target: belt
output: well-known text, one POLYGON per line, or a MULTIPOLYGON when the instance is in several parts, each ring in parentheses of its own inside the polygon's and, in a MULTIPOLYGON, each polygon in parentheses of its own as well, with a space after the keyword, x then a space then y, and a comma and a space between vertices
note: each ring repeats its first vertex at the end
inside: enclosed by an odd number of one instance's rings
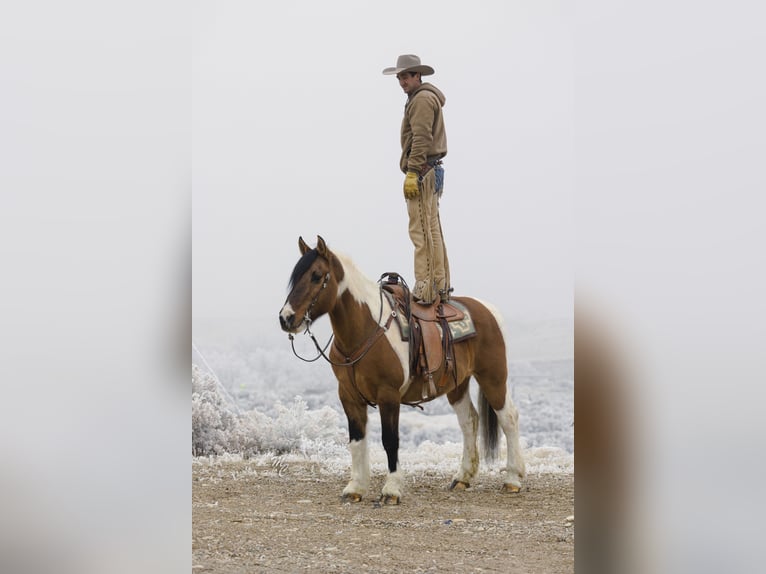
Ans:
POLYGON ((432 156, 426 159, 426 163, 421 169, 419 173, 420 178, 424 177, 431 169, 438 165, 442 165, 442 156, 432 156))

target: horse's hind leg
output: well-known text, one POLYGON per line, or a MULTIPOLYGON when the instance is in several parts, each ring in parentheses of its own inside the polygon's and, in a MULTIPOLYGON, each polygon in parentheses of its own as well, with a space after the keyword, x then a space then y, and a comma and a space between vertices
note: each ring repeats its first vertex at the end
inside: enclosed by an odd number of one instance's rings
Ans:
POLYGON ((463 436, 463 450, 460 468, 453 477, 450 489, 466 489, 479 469, 479 456, 477 446, 477 434, 479 418, 468 391, 470 375, 455 389, 447 394, 448 399, 457 416, 463 436))
POLYGON ((500 425, 506 437, 507 449, 507 458, 506 475, 504 481, 503 490, 515 493, 521 491, 521 480, 526 476, 525 465, 521 450, 519 439, 518 412, 511 398, 510 390, 506 388, 504 404, 500 410, 495 409, 500 425))
POLYGON ((521 488, 521 480, 526 476, 525 465, 521 451, 519 437, 518 412, 512 400, 507 384, 507 370, 504 365, 498 370, 489 370, 475 374, 481 390, 479 398, 485 448, 489 457, 494 457, 493 451, 496 445, 497 429, 498 422, 506 438, 507 450, 507 462, 503 489, 512 492, 519 492, 521 488))
POLYGON ((366 436, 367 410, 367 404, 346 400, 342 396, 341 401, 348 420, 349 436, 349 448, 352 460, 351 469, 351 480, 343 490, 342 496, 344 500, 359 502, 368 489, 370 478, 370 467, 366 436))

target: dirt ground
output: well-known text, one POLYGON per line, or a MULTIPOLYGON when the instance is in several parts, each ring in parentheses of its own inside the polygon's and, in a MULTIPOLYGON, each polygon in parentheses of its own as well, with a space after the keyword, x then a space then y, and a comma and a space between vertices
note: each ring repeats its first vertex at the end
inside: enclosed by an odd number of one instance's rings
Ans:
POLYGON ((445 474, 408 476, 400 506, 378 506, 374 494, 380 490, 384 477, 373 474, 370 494, 360 503, 342 502, 340 494, 348 478, 327 472, 314 463, 261 466, 249 461, 192 464, 193 572, 224 574, 263 572, 380 573, 459 572, 546 573, 574 572, 574 478, 572 474, 530 474, 520 495, 501 492, 498 478, 479 475, 472 487, 462 493, 447 490, 451 477, 445 474))

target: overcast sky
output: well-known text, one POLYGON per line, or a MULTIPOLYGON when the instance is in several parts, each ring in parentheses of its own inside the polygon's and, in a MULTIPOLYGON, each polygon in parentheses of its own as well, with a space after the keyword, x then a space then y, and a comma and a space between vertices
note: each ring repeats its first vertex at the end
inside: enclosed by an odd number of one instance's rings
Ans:
POLYGON ((280 2, 221 1, 196 3, 193 63, 193 310, 194 317, 275 317, 285 298, 287 279, 298 257, 297 239, 301 235, 313 246, 319 233, 331 248, 346 253, 374 280, 384 271, 398 271, 413 285, 413 258, 399 168, 399 129, 406 97, 394 77, 381 75, 383 68, 394 65, 399 54, 414 53, 437 72, 428 79, 446 94, 445 119, 449 149, 441 214, 456 295, 472 295, 495 303, 508 316, 529 319, 572 316, 573 284, 573 44, 569 4, 564 1, 447 3, 441 2, 280 2))

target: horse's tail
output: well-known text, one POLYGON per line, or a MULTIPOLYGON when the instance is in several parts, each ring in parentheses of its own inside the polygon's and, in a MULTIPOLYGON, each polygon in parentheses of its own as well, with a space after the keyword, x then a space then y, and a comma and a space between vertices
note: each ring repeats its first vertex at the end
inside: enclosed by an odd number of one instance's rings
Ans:
POLYGON ((498 448, 498 434, 499 428, 497 415, 489 403, 481 388, 479 388, 478 396, 479 408, 479 422, 481 441, 484 459, 489 462, 496 459, 498 448))

